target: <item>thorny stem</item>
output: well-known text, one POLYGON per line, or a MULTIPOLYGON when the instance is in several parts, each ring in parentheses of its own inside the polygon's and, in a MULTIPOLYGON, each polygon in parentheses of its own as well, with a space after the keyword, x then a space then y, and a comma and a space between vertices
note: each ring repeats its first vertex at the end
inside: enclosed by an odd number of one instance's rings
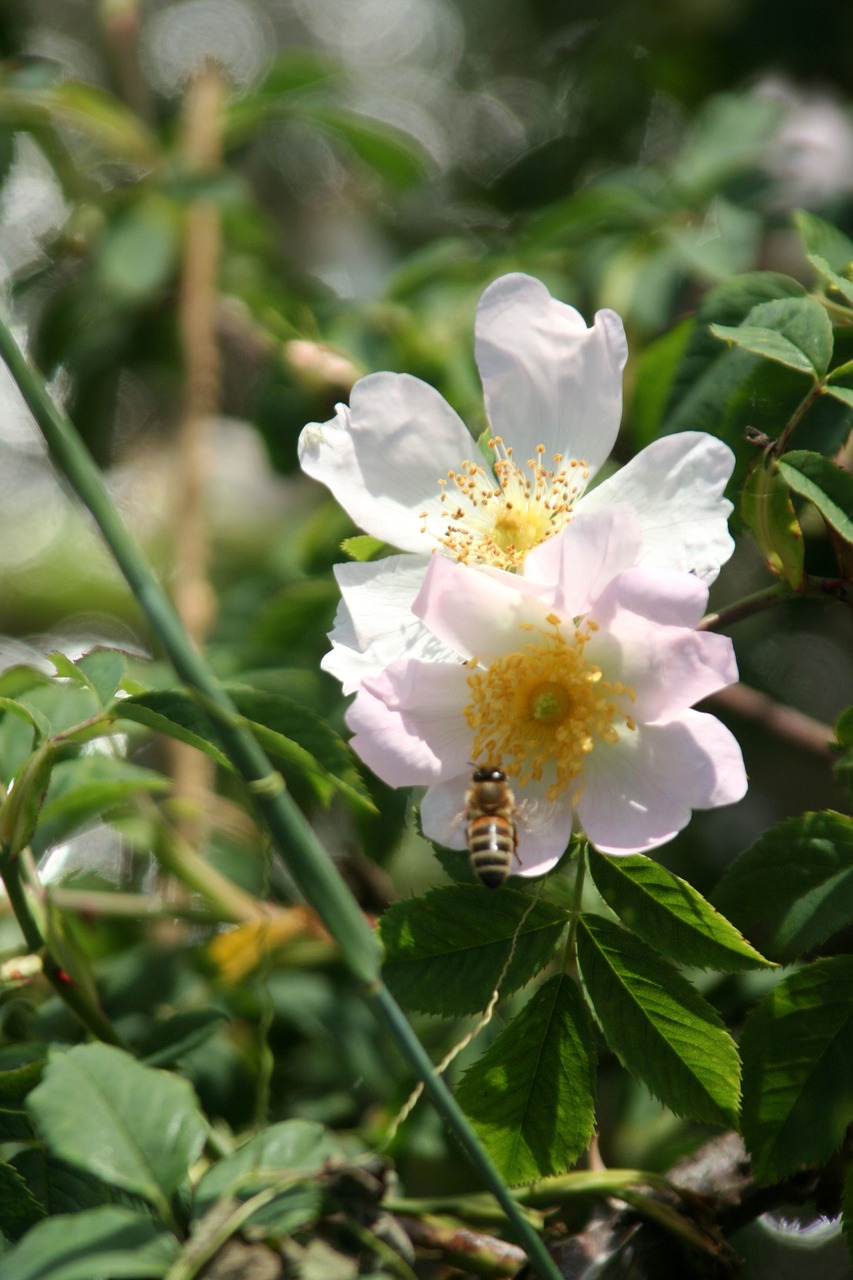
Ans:
POLYGON ((723 607, 718 612, 707 614, 697 625, 697 630, 722 631, 742 620, 778 604, 784 604, 794 599, 807 598, 825 598, 846 585, 837 578, 809 577, 805 579, 802 586, 795 592, 786 583, 780 582, 723 607))

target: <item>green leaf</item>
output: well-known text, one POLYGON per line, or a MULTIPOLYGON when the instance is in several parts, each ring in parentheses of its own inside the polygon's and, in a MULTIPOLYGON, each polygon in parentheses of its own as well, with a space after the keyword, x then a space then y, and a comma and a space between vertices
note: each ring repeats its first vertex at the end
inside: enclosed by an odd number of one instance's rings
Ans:
POLYGON ((183 1011, 157 1022, 150 1035, 136 1047, 139 1057, 148 1067, 173 1066, 183 1056, 207 1041, 221 1026, 226 1015, 223 1011, 211 1008, 183 1011))
POLYGON ((770 965, 742 936, 736 928, 687 882, 644 855, 609 858, 590 847, 590 867, 594 881, 604 900, 626 926, 660 952, 679 963, 690 966, 732 972, 770 965))
POLYGON ((748 351, 812 376, 822 377, 828 369, 833 349, 832 327, 825 309, 819 302, 809 298, 788 298, 762 303, 752 309, 745 322, 738 327, 712 324, 711 333, 748 351))
POLYGON ((457 1090, 457 1098, 506 1182, 515 1185, 566 1172, 588 1145, 595 1127, 594 1101, 596 1052, 592 1023, 579 989, 567 975, 561 974, 544 983, 478 1061, 467 1070, 457 1090))
POLYGON ((677 1115, 736 1128, 739 1096, 739 1062, 737 1050, 716 1012, 677 970, 629 932, 602 918, 584 914, 577 925, 578 961, 584 986, 607 1041, 631 1073, 643 1080, 653 1094, 677 1115))
POLYGON ((86 755, 63 761, 56 765, 33 842, 34 849, 38 854, 63 840, 93 818, 141 793, 152 794, 165 793, 171 789, 171 782, 158 772, 123 760, 101 755, 86 755))
POLYGON ((320 714, 283 694, 255 690, 244 686, 228 685, 227 690, 263 747, 276 760, 286 765, 291 765, 308 778, 321 800, 328 801, 334 792, 342 794, 366 811, 375 812, 375 806, 355 765, 352 751, 320 714))
POLYGON ((853 281, 833 270, 827 260, 818 254, 807 254, 808 259, 824 282, 843 296, 846 302, 853 304, 853 281))
POLYGON ((853 543, 853 474, 838 467, 829 459, 815 452, 801 450, 786 453, 779 460, 780 470, 792 489, 813 503, 829 525, 835 529, 847 541, 853 543))
POLYGON ((108 157, 133 164, 141 164, 149 168, 158 162, 156 141, 136 113, 121 104, 119 100, 100 89, 76 79, 64 79, 46 89, 21 90, 5 89, 0 93, 0 118, 9 123, 27 128, 49 125, 75 130, 92 142, 108 157))
POLYGON ((41 1058, 10 1069, 0 1071, 0 1105, 8 1106, 22 1102, 30 1091, 39 1081, 42 1075, 45 1063, 41 1058))
POLYGON ((810 255, 815 254, 824 258, 833 271, 844 271, 853 266, 853 242, 835 226, 809 211, 797 210, 793 214, 793 221, 802 238, 806 252, 810 255))
POLYGON ((34 1196, 19 1172, 9 1164, 0 1160, 0 1230, 7 1239, 17 1239, 30 1226, 45 1216, 45 1209, 34 1196))
POLYGON ((45 1141, 58 1156, 111 1183, 142 1196, 162 1211, 203 1147, 207 1129, 190 1084, 177 1076, 138 1064, 129 1054, 105 1044, 88 1044, 51 1057, 41 1083, 30 1093, 27 1104, 45 1141))
POLYGON ((75 1213, 119 1200, 125 1193, 107 1186, 103 1181, 55 1158, 41 1144, 17 1151, 11 1161, 50 1217, 65 1213, 75 1213))
POLYGON ((343 540, 341 544, 341 551, 351 559, 357 562, 366 562, 375 558, 387 545, 383 541, 367 535, 354 535, 343 540))
POLYGON ((718 435, 724 408, 738 389, 751 375, 759 360, 746 351, 725 347, 711 334, 710 324, 738 325, 751 313, 757 304, 770 300, 805 297, 804 287, 792 278, 772 272, 755 272, 736 277, 710 290, 700 303, 695 323, 670 393, 662 433, 704 429, 718 435))
POLYGON ((774 826, 738 858, 722 878, 713 896, 714 904, 750 936, 759 937, 763 951, 776 961, 787 962, 805 955, 853 921, 853 819, 832 811, 809 813, 774 826))
POLYGON ((478 886, 459 885, 434 889, 421 897, 392 904, 379 924, 386 955, 384 974, 388 985, 406 1008, 449 1016, 478 1012, 486 1007, 499 980, 502 993, 508 994, 525 984, 548 963, 565 930, 567 919, 564 911, 507 887, 493 894, 478 886))
POLYGON ((245 1200, 265 1188, 282 1185, 282 1191, 273 1202, 251 1215, 252 1224, 274 1224, 277 1231, 290 1232, 313 1221, 321 1210, 323 1190, 317 1176, 328 1161, 342 1161, 344 1149, 319 1123, 301 1120, 289 1120, 269 1126, 219 1161, 202 1178, 195 1193, 194 1214, 201 1217, 223 1198, 245 1200))
POLYGON ((108 707, 125 674, 126 660, 124 654, 118 650, 105 648, 96 648, 83 655, 76 663, 60 652, 49 655, 58 675, 72 680, 77 684, 92 689, 102 707, 108 707))
POLYGON ((849 1068, 853 1055, 853 956, 837 956, 820 960, 792 974, 768 995, 746 1022, 741 1042, 744 1070, 743 1131, 757 1180, 771 1182, 785 1177, 804 1165, 826 1160, 840 1144, 853 1117, 853 1074, 849 1068))
POLYGON ((0 848, 6 856, 15 857, 28 845, 33 837, 54 767, 56 752, 52 742, 46 740, 34 753, 16 778, 14 786, 8 793, 0 808, 0 848))
POLYGON ((231 768, 230 762, 219 745, 220 735, 213 721, 195 700, 183 692, 175 690, 154 690, 122 700, 116 711, 120 718, 130 720, 195 747, 211 757, 221 766, 231 768))
POLYGON ((0 1280, 146 1280, 163 1276, 179 1252, 177 1239, 158 1227, 149 1217, 125 1208, 107 1206, 88 1210, 78 1214, 57 1216, 35 1225, 18 1244, 0 1258, 0 1280))
POLYGON ((156 296, 169 284, 179 255, 181 224, 176 207, 160 194, 136 200, 130 208, 110 225, 97 250, 94 264, 95 282, 120 304, 139 305, 156 296))
POLYGON ((804 571, 804 546, 802 530, 790 499, 790 488, 780 472, 777 463, 772 458, 759 460, 751 470, 741 493, 740 515, 752 532, 771 572, 782 578, 795 590, 801 585, 804 571))
POLYGON ((420 181, 425 175, 429 166, 427 156, 418 142, 410 135, 379 120, 355 114, 351 110, 317 104, 307 106, 299 112, 332 135, 339 137, 359 159, 396 188, 403 190, 420 181))

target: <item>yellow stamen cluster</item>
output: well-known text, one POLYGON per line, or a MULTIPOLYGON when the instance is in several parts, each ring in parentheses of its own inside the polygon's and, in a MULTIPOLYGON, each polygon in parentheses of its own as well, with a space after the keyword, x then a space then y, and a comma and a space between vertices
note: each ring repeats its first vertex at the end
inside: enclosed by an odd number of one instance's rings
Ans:
MULTIPOLYGON (((627 707, 634 699, 634 690, 620 681, 604 680, 601 669, 585 659, 584 650, 597 625, 590 620, 574 628, 552 614, 546 619, 551 630, 539 632, 541 639, 493 661, 486 669, 474 669, 468 677, 472 699, 463 712, 474 734, 472 760, 493 763, 524 785, 533 780, 554 778, 545 795, 554 801, 583 772, 585 757, 600 743, 617 743, 620 727, 636 729, 627 707)), ((575 796, 581 789, 576 783, 575 796)))
POLYGON ((544 462, 545 445, 537 445, 535 457, 527 460, 526 470, 514 461, 511 448, 505 448, 499 436, 489 441, 489 448, 496 454, 492 476, 483 465, 465 459, 458 471, 449 470, 446 479, 439 479, 448 522, 437 541, 462 563, 489 564, 508 570, 517 569, 532 548, 558 532, 570 519, 573 505, 584 489, 589 478, 589 470, 585 462, 553 454, 551 467, 544 462))

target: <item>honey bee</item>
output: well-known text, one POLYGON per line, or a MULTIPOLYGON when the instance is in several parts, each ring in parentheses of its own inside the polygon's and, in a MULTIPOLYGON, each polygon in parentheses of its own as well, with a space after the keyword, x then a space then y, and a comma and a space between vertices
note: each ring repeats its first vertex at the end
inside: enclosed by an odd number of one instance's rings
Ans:
POLYGON ((465 818, 467 829, 467 841, 472 869, 481 883, 487 888, 498 888, 505 882, 510 872, 512 857, 521 862, 517 852, 518 836, 514 793, 508 784, 506 774, 498 768, 486 766, 475 768, 465 799, 465 818))

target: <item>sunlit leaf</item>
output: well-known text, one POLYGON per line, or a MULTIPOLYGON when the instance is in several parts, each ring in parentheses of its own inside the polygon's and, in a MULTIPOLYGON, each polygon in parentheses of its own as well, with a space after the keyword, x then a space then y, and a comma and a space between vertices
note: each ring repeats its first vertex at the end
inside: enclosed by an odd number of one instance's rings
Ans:
POLYGON ((585 989, 609 1045, 629 1069, 675 1114, 726 1126, 736 1126, 739 1097, 739 1062, 737 1050, 717 1013, 676 969, 628 931, 600 917, 584 915, 577 926, 578 961, 585 989))
POLYGON ((406 1008, 451 1016, 484 1010, 498 984, 502 993, 509 994, 535 976, 550 959, 567 925, 566 912, 507 887, 492 893, 479 886, 458 885, 433 890, 419 898, 397 902, 383 916, 379 928, 386 955, 384 972, 387 984, 406 1008))
POLYGON ((853 1073, 849 1070, 853 1052, 853 956, 838 956, 820 960, 792 974, 769 994, 747 1020, 741 1041, 744 1069, 743 1132, 758 1180, 777 1181, 804 1165, 826 1160, 840 1144, 848 1124, 853 1120, 853 1073))
POLYGON ((540 987, 484 1054, 465 1072, 456 1096, 503 1177, 512 1185, 530 1182, 541 1177, 566 1172, 589 1144, 595 1125, 594 1103, 596 1051, 592 1023, 578 987, 567 975, 561 973, 540 987))
POLYGON ((603 898, 624 924, 658 951, 684 965, 731 972, 765 966, 769 964, 724 916, 717 912, 697 890, 655 861, 642 855, 610 858, 591 848, 589 853, 592 875, 603 898))

